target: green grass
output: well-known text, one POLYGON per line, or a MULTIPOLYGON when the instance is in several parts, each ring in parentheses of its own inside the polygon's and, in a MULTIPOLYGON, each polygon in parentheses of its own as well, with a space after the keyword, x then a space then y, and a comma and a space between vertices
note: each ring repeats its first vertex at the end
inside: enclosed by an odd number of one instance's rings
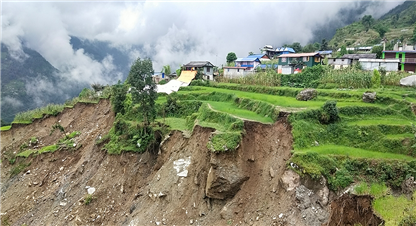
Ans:
POLYGON ((374 151, 370 151, 362 149, 343 146, 335 145, 321 145, 319 146, 313 147, 305 149, 299 150, 294 151, 296 152, 300 152, 304 153, 311 152, 315 152, 319 154, 326 155, 343 155, 348 156, 352 158, 357 158, 378 159, 386 159, 407 160, 405 161, 415 160, 415 158, 408 156, 399 154, 389 153, 378 152, 374 151))
POLYGON ((354 187, 354 192, 359 195, 363 195, 367 194, 372 195, 375 199, 380 198, 385 196, 389 194, 391 189, 384 184, 382 183, 373 183, 369 185, 365 182, 361 182, 354 187))
POLYGON ((354 121, 347 123, 350 125, 366 126, 371 125, 381 125, 379 124, 386 125, 410 125, 413 123, 415 124, 416 122, 412 120, 409 120, 397 118, 387 118, 383 117, 383 118, 374 117, 373 119, 369 119, 354 121))
POLYGON ((57 150, 58 150, 59 146, 55 144, 53 145, 46 146, 39 150, 38 153, 39 154, 45 153, 48 152, 53 152, 57 150))
POLYGON ((0 131, 6 131, 10 129, 11 127, 11 125, 7 126, 2 126, 0 129, 0 131))
POLYGON ((386 135, 386 138, 389 139, 398 139, 413 138, 415 137, 415 135, 411 133, 406 133, 402 134, 392 134, 386 135))
POLYGON ((171 130, 187 131, 188 129, 186 125, 186 119, 182 118, 160 118, 155 121, 157 121, 163 123, 169 126, 171 130))
POLYGON ((31 154, 35 154, 39 151, 38 150, 28 149, 30 150, 26 150, 17 154, 16 156, 20 157, 24 157, 26 158, 30 156, 31 154))
MULTIPOLYGON (((322 106, 328 99, 333 99, 335 98, 322 97, 324 98, 319 97, 319 93, 317 100, 309 101, 298 101, 295 97, 281 96, 266 94, 263 93, 247 92, 237 90, 225 89, 210 87, 198 87, 198 90, 190 91, 179 91, 180 94, 193 93, 203 93, 218 92, 227 94, 231 94, 235 95, 240 98, 244 98, 258 100, 266 102, 275 105, 283 107, 296 108, 318 108, 322 106)), ((360 101, 355 101, 352 99, 337 99, 338 103, 337 104, 338 107, 349 106, 381 106, 383 105, 365 103, 360 101)))
MULTIPOLYGON (((386 221, 385 226, 394 226, 399 225, 400 221, 404 216, 405 210, 412 211, 416 216, 416 200, 410 200, 403 196, 395 197, 390 195, 376 199, 373 203, 373 206, 376 212, 380 214, 382 218, 386 221)), ((413 196, 415 197, 416 192, 413 196)))
POLYGON ((235 104, 227 102, 220 102, 208 101, 208 102, 214 110, 215 110, 230 114, 237 117, 254 121, 256 121, 264 123, 273 123, 273 121, 270 117, 266 117, 259 115, 254 112, 247 110, 238 108, 235 104))

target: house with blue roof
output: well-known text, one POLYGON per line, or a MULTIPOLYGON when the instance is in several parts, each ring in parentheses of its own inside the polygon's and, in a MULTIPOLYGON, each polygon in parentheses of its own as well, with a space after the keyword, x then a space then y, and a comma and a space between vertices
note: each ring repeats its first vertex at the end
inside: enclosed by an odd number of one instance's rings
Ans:
POLYGON ((235 61, 235 67, 241 67, 246 68, 245 71, 254 71, 256 67, 260 65, 261 63, 261 61, 268 61, 271 59, 265 54, 253 54, 243 58, 239 58, 236 60, 235 61))
POLYGON ((293 48, 287 47, 279 47, 275 49, 270 45, 267 45, 263 47, 262 52, 268 56, 269 58, 270 59, 275 58, 283 54, 286 54, 295 53, 295 50, 293 48))

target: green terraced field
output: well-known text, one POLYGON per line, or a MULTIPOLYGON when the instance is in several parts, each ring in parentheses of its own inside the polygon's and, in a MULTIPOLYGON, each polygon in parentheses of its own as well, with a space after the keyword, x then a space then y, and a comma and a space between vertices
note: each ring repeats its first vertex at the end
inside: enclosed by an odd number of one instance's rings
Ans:
POLYGON ((303 153, 308 152, 315 152, 324 155, 341 155, 348 156, 352 158, 356 158, 379 159, 383 159, 408 160, 416 160, 415 158, 408 156, 399 154, 370 151, 362 149, 343 146, 335 145, 319 145, 321 146, 311 147, 306 149, 300 150, 295 150, 295 152, 299 152, 303 153))

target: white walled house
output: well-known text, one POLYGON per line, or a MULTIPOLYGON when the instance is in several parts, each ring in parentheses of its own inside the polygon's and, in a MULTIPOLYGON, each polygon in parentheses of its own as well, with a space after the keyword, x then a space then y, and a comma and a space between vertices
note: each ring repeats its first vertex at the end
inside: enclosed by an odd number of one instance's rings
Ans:
POLYGON ((247 70, 247 67, 223 67, 223 69, 224 77, 229 78, 237 78, 244 77, 248 75, 250 75, 254 73, 255 72, 251 70, 247 70))
POLYGON ((334 69, 340 69, 350 67, 352 63, 352 59, 346 58, 328 58, 328 65, 330 65, 334 67, 334 69))
POLYGON ((203 72, 204 76, 203 75, 204 79, 210 80, 214 80, 213 75, 214 77, 214 65, 212 64, 208 61, 191 61, 191 62, 183 66, 185 70, 191 71, 192 70, 197 70, 201 68, 203 72))
POLYGON ((400 60, 398 59, 359 59, 359 63, 361 64, 363 70, 371 70, 383 68, 387 71, 397 71, 399 70, 399 66, 400 60))

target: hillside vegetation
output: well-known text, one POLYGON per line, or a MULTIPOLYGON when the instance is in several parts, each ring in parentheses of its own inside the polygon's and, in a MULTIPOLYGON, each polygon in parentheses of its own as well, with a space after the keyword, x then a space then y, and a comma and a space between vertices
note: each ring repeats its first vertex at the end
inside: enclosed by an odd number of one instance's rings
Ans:
MULTIPOLYGON (((412 1, 407 1, 393 9, 379 19, 370 21, 370 23, 363 22, 364 18, 351 24, 337 30, 336 33, 329 43, 332 46, 336 48, 343 46, 352 47, 361 45, 364 46, 379 44, 382 40, 383 36, 387 37, 388 42, 396 43, 398 40, 402 41, 407 40, 409 44, 411 38, 413 37, 413 31, 416 25, 416 2, 412 1), (384 29, 386 34, 380 36, 379 30, 381 30, 384 29)), ((388 45, 388 48, 392 48, 392 45, 388 45)))

